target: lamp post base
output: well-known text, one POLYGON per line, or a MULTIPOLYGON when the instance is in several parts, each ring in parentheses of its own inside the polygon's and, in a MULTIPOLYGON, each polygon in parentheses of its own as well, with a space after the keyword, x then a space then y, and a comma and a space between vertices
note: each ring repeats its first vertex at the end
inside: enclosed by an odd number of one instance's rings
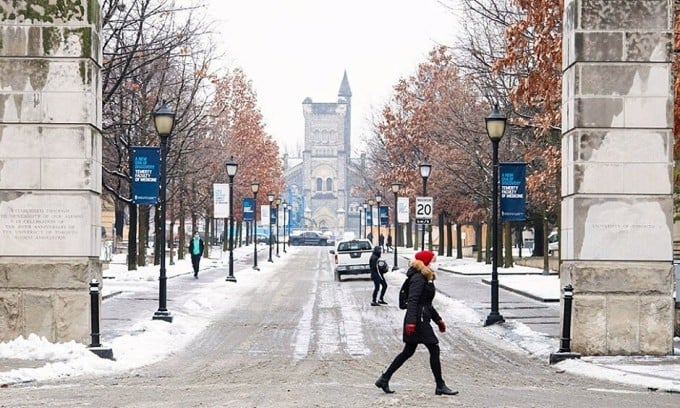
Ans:
POLYGON ((395 264, 392 268, 391 270, 393 271, 401 269, 398 267, 399 266, 395 264))
POLYGON ((503 317, 498 312, 494 313, 493 312, 488 315, 484 324, 484 326, 489 326, 497 323, 501 323, 505 321, 503 317))
POLYGON ((549 361, 550 364, 555 364, 567 359, 580 359, 581 355, 579 353, 569 352, 562 352, 558 351, 558 352, 550 354, 549 361))
POLYGON ((228 282, 235 282, 233 283, 237 282, 236 277, 232 275, 233 276, 227 276, 227 278, 225 280, 228 282))
POLYGON ((261 269, 259 267, 255 266, 251 269, 259 271, 261 269))
POLYGON ((89 350, 99 357, 105 359, 114 360, 113 353, 112 349, 101 346, 95 347, 90 346, 88 349, 89 350))
POLYGON ((170 323, 173 321, 173 317, 169 311, 165 310, 166 311, 157 310, 154 314, 152 318, 152 320, 162 320, 170 323))

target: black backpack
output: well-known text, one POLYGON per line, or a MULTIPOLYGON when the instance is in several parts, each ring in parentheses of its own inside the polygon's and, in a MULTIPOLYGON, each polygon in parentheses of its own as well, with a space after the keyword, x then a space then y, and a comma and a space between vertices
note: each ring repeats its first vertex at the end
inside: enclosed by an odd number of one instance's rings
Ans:
POLYGON ((411 277, 409 276, 403 283, 400 289, 399 296, 399 308, 402 309, 407 309, 408 299, 409 293, 410 281, 411 277))
POLYGON ((378 259, 377 265, 378 271, 382 274, 384 274, 388 272, 389 271, 388 266, 388 265, 385 260, 380 259, 379 261, 378 259))

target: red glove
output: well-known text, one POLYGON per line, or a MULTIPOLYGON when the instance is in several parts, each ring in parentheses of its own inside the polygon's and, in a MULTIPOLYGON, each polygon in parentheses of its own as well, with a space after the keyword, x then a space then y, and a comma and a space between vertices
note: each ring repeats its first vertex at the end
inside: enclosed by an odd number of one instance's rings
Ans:
POLYGON ((440 320, 435 323, 439 326, 438 327, 440 332, 443 333, 446 331, 446 325, 442 318, 440 320))
POLYGON ((409 336, 413 335, 416 331, 416 324, 410 323, 405 325, 405 333, 408 337, 409 336))

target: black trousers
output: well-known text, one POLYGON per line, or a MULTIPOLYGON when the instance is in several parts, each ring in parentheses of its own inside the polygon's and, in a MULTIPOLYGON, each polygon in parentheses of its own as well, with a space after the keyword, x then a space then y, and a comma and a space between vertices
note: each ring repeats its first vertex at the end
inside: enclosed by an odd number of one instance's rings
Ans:
POLYGON ((387 288, 387 282, 382 274, 374 272, 370 274, 374 284, 374 289, 372 295, 372 301, 375 302, 377 298, 378 293, 380 290, 380 295, 379 299, 383 301, 387 288))
MULTIPOLYGON (((405 343, 403 351, 395 357, 395 358, 383 375, 385 377, 389 380, 394 373, 415 353, 418 343, 405 343)), ((424 344, 428 349, 430 356, 430 366, 437 386, 443 386, 445 383, 442 377, 440 358, 440 349, 438 344, 424 344)))
POLYGON ((194 274, 197 274, 199 270, 200 258, 201 260, 201 254, 197 255, 193 255, 192 253, 191 258, 194 274))

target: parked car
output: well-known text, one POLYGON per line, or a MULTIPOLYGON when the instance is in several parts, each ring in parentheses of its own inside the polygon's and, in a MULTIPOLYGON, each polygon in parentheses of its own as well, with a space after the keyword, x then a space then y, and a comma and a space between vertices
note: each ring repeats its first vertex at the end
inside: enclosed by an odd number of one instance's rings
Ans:
POLYGON ((552 256, 555 252, 559 252, 559 236, 557 231, 554 231, 549 234, 548 239, 548 254, 552 256))
MULTIPOLYGON (((259 243, 268 244, 267 234, 257 234, 256 238, 256 242, 259 243)), ((271 242, 275 243, 275 237, 273 237, 273 241, 271 242)))
POLYGON ((340 281, 343 275, 353 275, 366 273, 370 273, 369 261, 373 251, 372 243, 367 239, 353 239, 351 240, 343 240, 339 241, 334 249, 329 251, 334 256, 335 268, 335 280, 340 281))
POLYGON ((293 246, 300 245, 311 245, 324 246, 328 245, 328 237, 316 232, 312 231, 307 231, 296 234, 290 235, 289 239, 289 245, 293 246))

